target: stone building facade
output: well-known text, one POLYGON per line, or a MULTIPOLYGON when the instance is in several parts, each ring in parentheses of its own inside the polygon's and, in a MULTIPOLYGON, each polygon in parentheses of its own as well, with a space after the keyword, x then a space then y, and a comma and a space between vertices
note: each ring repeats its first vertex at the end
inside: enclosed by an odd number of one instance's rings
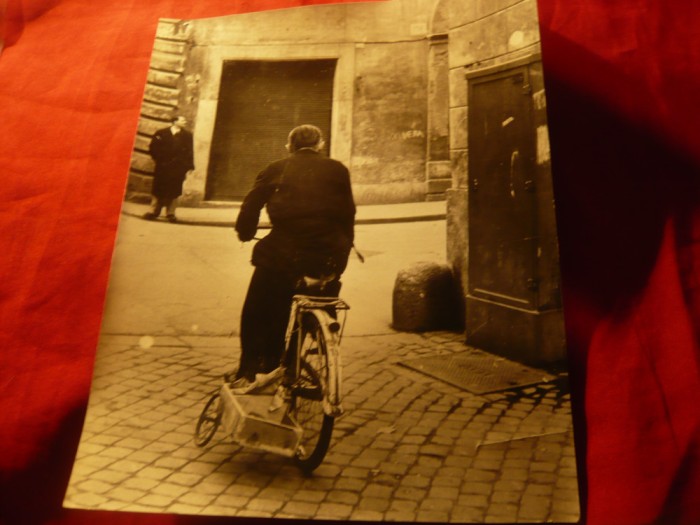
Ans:
POLYGON ((350 167, 356 201, 361 204, 446 200, 449 262, 464 300, 467 342, 527 362, 557 361, 565 355, 544 89, 539 51, 539 33, 536 0, 391 0, 380 2, 323 5, 191 21, 163 20, 159 27, 126 196, 134 200, 147 196, 152 164, 146 152, 150 135, 176 112, 194 122, 195 170, 184 184, 183 205, 209 205, 240 200, 264 164, 285 154, 283 147, 289 128, 311 120, 322 127, 329 139, 328 153, 350 167))
POLYGON ((151 166, 145 148, 154 127, 163 126, 167 112, 182 113, 195 123, 195 174, 185 183, 184 205, 240 200, 257 172, 268 161, 284 155, 285 131, 314 117, 329 121, 321 126, 329 137, 329 154, 350 167, 357 203, 364 204, 442 200, 452 183, 449 158, 447 48, 446 35, 431 32, 434 0, 394 0, 387 2, 323 5, 190 21, 165 20, 160 23, 128 189, 128 199, 147 194, 151 166), (305 71, 305 80, 293 77, 289 64, 297 71, 305 71), (268 152, 255 154, 255 147, 268 152), (247 78, 247 87, 237 80, 247 78), (260 138, 257 144, 253 132, 260 138))

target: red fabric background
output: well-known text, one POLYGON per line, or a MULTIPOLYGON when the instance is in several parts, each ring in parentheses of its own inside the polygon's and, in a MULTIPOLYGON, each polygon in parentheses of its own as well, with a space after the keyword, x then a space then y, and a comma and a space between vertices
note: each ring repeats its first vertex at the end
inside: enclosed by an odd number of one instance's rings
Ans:
MULTIPOLYGON (((539 0, 562 260, 565 309, 574 387, 578 446, 587 524, 700 523, 700 383, 697 329, 700 324, 700 219, 697 197, 700 135, 696 130, 700 115, 700 10, 687 0, 539 0)), ((4 22, 6 47, 0 59, 0 339, 2 364, 0 380, 0 515, 7 523, 114 524, 218 523, 217 519, 61 510, 61 502, 76 450, 87 399, 110 258, 157 18, 192 18, 324 2, 296 0, 92 0, 8 0, 4 22)))

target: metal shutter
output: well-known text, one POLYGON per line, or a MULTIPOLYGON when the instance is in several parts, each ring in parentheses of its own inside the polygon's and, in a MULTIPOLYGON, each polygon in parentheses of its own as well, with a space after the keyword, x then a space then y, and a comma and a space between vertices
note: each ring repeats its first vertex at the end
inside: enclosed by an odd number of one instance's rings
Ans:
POLYGON ((212 146, 206 196, 207 200, 240 200, 249 191, 257 174, 269 163, 286 155, 284 147, 289 131, 299 124, 312 124, 321 128, 329 146, 335 60, 289 61, 226 61, 223 66, 220 94, 212 146))

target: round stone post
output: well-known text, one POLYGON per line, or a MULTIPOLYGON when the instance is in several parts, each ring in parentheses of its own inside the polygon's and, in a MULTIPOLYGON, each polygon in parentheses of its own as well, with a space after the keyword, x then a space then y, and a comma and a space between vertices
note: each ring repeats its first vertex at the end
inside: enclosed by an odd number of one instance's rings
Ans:
POLYGON ((402 331, 416 332, 457 329, 461 327, 460 319, 459 294, 458 286, 448 265, 431 262, 418 262, 398 272, 393 291, 392 314, 392 325, 394 329, 402 331))

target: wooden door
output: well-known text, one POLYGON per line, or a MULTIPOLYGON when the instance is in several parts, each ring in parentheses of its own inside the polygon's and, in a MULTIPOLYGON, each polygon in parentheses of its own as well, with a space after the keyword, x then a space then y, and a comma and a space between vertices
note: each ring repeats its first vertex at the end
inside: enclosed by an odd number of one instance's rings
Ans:
POLYGON ((323 131, 328 149, 330 142, 333 84, 336 60, 272 61, 259 61, 237 60, 224 63, 206 187, 206 200, 241 200, 250 189, 257 174, 269 163, 286 155, 285 145, 289 131, 297 125, 310 124, 318 126, 323 131))
POLYGON ((469 95, 468 151, 469 159, 469 194, 468 205, 469 237, 468 272, 469 294, 476 298, 520 308, 536 309, 537 303, 537 227, 536 220, 537 214, 534 182, 536 165, 532 113, 532 105, 527 66, 522 66, 469 80, 469 95))

